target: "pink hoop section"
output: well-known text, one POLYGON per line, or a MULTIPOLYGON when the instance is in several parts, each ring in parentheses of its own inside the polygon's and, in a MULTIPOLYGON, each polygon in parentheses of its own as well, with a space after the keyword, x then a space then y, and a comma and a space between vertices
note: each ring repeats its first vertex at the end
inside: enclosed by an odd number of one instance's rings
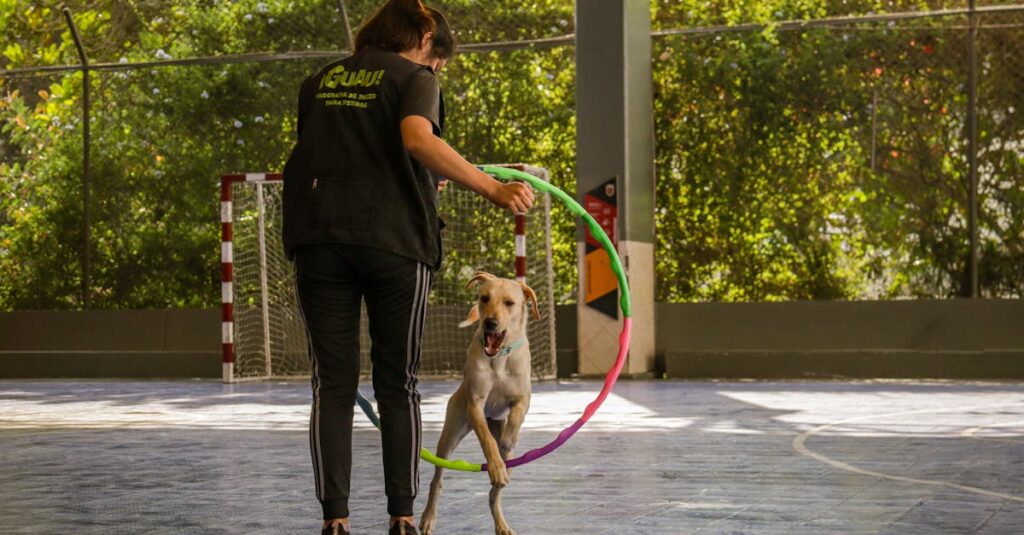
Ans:
MULTIPOLYGON (((619 337, 619 343, 620 349, 616 361, 606 376, 603 388, 595 400, 588 404, 582 416, 569 427, 560 432, 554 440, 545 446, 531 450, 516 458, 506 461, 506 467, 513 467, 525 464, 549 454, 567 441, 595 414, 610 393, 616 382, 624 365, 628 352, 632 326, 632 318, 627 316, 623 321, 623 327, 619 337)), ((483 463, 480 471, 487 471, 487 463, 483 463)))

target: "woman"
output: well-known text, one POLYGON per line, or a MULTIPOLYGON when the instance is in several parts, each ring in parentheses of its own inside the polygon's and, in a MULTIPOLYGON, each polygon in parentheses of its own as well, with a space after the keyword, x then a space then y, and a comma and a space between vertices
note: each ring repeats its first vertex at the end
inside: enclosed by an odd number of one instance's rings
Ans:
POLYGON ((372 341, 373 386, 381 419, 381 434, 390 534, 416 534, 413 505, 418 490, 421 431, 417 375, 426 299, 435 272, 441 264, 441 222, 437 215, 438 175, 446 176, 515 214, 531 208, 534 193, 523 184, 499 182, 478 170, 439 138, 444 126, 444 107, 436 74, 455 53, 454 37, 443 14, 417 0, 390 0, 357 32, 354 55, 328 65, 303 83, 299 96, 298 141, 285 167, 283 230, 285 252, 295 263, 299 305, 310 341, 313 399, 310 424, 310 444, 316 492, 324 513, 323 533, 347 534, 353 410, 359 376, 359 321, 361 300, 365 298, 372 341))

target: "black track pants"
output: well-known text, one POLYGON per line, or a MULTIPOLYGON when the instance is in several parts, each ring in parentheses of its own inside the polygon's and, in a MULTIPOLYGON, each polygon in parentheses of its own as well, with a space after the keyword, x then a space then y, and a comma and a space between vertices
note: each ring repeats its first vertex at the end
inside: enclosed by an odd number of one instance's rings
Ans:
POLYGON ((353 414, 360 367, 359 328, 361 298, 366 301, 371 339, 372 379, 380 417, 385 483, 389 515, 411 517, 419 483, 418 465, 421 442, 420 397, 417 389, 420 347, 427 297, 434 274, 425 264, 378 249, 340 244, 300 246, 295 255, 297 295, 310 342, 313 399, 310 424, 310 444, 317 498, 321 502, 325 519, 347 517, 351 470, 353 414))

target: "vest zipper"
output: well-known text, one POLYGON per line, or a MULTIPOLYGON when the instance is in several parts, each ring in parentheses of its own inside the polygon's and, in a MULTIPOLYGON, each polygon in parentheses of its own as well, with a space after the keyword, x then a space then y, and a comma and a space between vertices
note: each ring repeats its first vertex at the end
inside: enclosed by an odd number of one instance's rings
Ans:
POLYGON ((316 190, 317 189, 318 179, 316 178, 315 177, 312 183, 312 190, 316 190))

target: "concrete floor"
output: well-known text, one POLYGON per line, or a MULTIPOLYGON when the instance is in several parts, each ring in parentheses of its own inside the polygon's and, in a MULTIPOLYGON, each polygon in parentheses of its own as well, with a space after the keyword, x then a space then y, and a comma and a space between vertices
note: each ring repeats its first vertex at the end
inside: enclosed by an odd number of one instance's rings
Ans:
MULTIPOLYGON (((799 533, 1024 533, 1024 384, 866 382, 718 383, 621 381, 598 415, 564 447, 544 459, 514 470, 504 499, 506 516, 520 535, 568 534, 799 533)), ((61 382, 1 381, 0 386, 0 533, 170 533, 318 533, 319 507, 315 500, 306 429, 310 397, 307 383, 221 385, 215 382, 61 382)), ((386 532, 378 433, 358 415, 354 447, 352 519, 355 534, 386 532)), ((519 451, 542 445, 574 420, 599 389, 597 382, 537 383, 519 451)), ((443 534, 492 534, 486 475, 448 472, 438 527, 443 534)), ((435 445, 446 400, 457 384, 430 380, 422 384, 425 445, 435 445)), ((456 457, 481 462, 477 441, 469 437, 456 457)), ((422 462, 420 509, 424 504, 433 467, 422 462)))

